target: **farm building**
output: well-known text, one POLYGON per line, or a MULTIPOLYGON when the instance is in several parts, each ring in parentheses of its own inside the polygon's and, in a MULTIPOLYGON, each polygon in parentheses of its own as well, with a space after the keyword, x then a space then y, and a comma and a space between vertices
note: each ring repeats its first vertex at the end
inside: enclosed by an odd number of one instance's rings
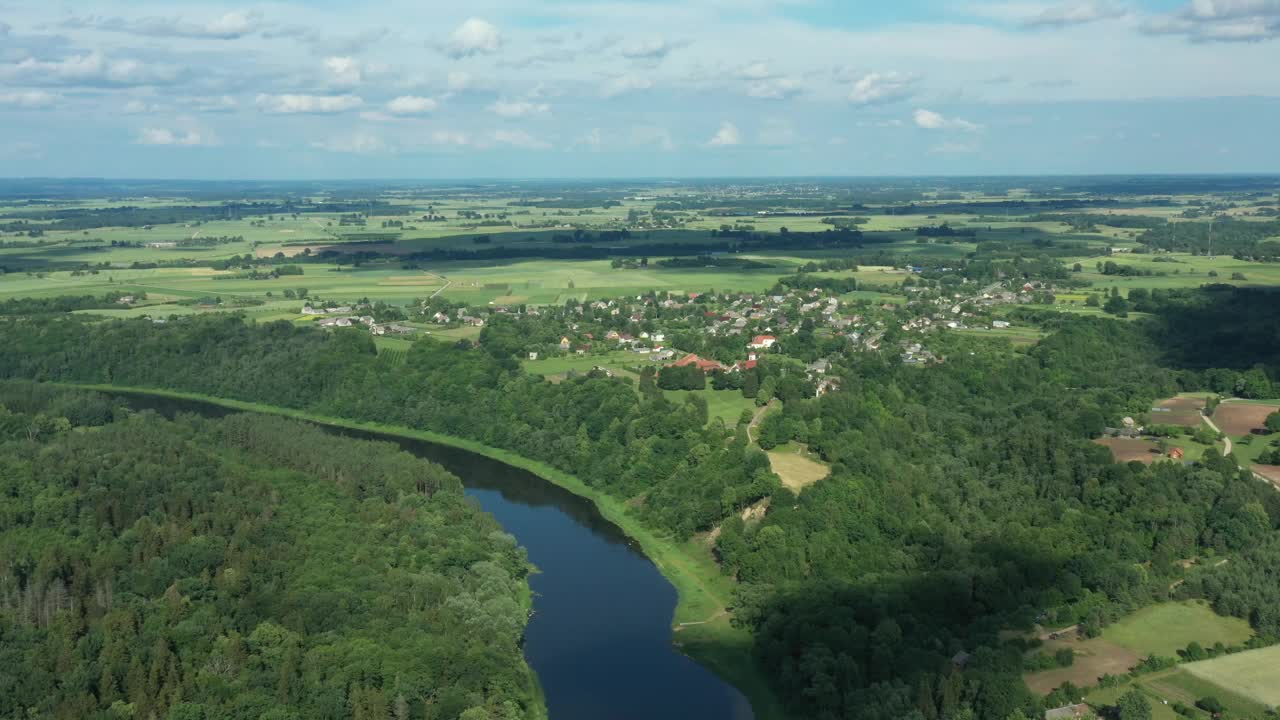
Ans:
POLYGON ((1049 710, 1045 712, 1045 720, 1071 720, 1075 718, 1089 718, 1095 716, 1092 710, 1087 704, 1077 704, 1049 710))

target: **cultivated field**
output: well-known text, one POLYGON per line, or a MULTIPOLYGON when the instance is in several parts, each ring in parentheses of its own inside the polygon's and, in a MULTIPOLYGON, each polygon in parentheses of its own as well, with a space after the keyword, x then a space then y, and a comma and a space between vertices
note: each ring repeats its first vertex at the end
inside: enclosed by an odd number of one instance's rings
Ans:
POLYGON ((1134 461, 1150 464, 1155 462, 1163 457, 1155 443, 1147 440, 1126 438, 1104 438, 1093 441, 1110 449, 1116 461, 1120 463, 1134 461))
POLYGON ((1234 437, 1239 437, 1265 430, 1265 419, 1271 414, 1280 410, 1280 405, 1274 404, 1235 402, 1224 402, 1215 410, 1214 421, 1225 434, 1234 437))
POLYGON ((1191 675, 1239 694, 1268 707, 1280 707, 1280 645, 1221 657, 1211 660, 1187 664, 1182 668, 1191 675))
POLYGON ((1206 398, 1202 395, 1181 395, 1161 402, 1151 411, 1151 419, 1152 423, 1164 425, 1175 425, 1194 428, 1199 426, 1202 422, 1202 411, 1206 404, 1206 398))

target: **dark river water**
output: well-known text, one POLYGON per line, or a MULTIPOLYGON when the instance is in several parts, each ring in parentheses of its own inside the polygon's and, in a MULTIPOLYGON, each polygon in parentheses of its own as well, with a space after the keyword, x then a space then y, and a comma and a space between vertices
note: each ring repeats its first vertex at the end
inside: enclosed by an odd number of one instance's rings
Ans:
MULTIPOLYGON (((541 682, 551 720, 750 720, 753 716, 748 702, 737 690, 671 647, 671 624, 676 603, 676 590, 620 529, 601 516, 593 504, 530 473, 469 452, 421 441, 320 425, 334 433, 393 442, 417 456, 438 463, 462 479, 468 493, 527 549, 530 560, 541 570, 529 579, 534 595, 534 613, 527 626, 525 656, 541 682)), ((141 395, 122 394, 134 408, 155 410, 169 417, 183 411, 216 418, 234 412, 215 405, 141 395)))

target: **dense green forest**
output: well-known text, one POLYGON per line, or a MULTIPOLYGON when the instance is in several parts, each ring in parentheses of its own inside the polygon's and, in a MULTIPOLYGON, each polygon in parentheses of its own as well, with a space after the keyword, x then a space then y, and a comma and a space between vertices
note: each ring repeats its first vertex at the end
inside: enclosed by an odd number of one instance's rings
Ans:
POLYGON ((183 416, 172 422, 151 413, 136 414, 104 396, 21 383, 0 383, 0 718, 220 720, 242 718, 309 720, 313 718, 517 720, 539 713, 536 685, 521 655, 528 562, 515 540, 465 498, 459 480, 440 468, 386 444, 335 437, 309 425, 261 416, 239 415, 214 420, 183 416))
POLYGON ((1211 450, 1198 466, 1115 464, 1106 450, 1090 442, 1105 426, 1147 411, 1156 398, 1201 387, 1218 374, 1267 376, 1267 367, 1214 370, 1162 351, 1161 337, 1187 331, 1173 313, 1196 309, 1200 323, 1223 333, 1242 323, 1273 324, 1276 308, 1256 306, 1245 321, 1227 315, 1238 298, 1210 292, 1154 308, 1170 314, 1142 324, 1061 315, 1043 323, 1052 335, 1026 352, 997 351, 961 337, 937 345, 946 362, 924 371, 903 365, 891 354, 843 352, 835 362, 843 389, 813 399, 781 363, 760 363, 758 392, 785 395, 784 409, 760 426, 762 444, 802 440, 833 466, 831 477, 796 497, 781 486, 744 427, 707 423, 707 406, 695 399, 673 404, 646 375, 639 383, 593 373, 554 385, 520 370, 518 333, 488 330, 480 346, 420 341, 396 367, 379 360, 369 336, 354 332, 325 333, 281 322, 257 325, 229 316, 182 318, 159 327, 143 320, 91 324, 72 318, 44 322, 0 321, 0 372, 11 377, 165 387, 449 433, 547 462, 633 504, 641 520, 680 539, 720 526, 717 555, 740 585, 733 621, 755 630, 757 657, 798 717, 932 720, 1029 716, 1041 709, 1020 680, 1023 645, 1001 641, 1000 630, 1080 621, 1090 635, 1127 611, 1167 597, 1183 571, 1175 561, 1209 551, 1245 553, 1248 561, 1177 586, 1178 597, 1207 597, 1221 611, 1250 620, 1263 643, 1280 636, 1274 593, 1262 580, 1280 571, 1280 496, 1211 450), (767 496, 772 509, 761 523, 744 524, 738 511, 767 496), (960 650, 973 656, 963 669, 951 662, 960 650))

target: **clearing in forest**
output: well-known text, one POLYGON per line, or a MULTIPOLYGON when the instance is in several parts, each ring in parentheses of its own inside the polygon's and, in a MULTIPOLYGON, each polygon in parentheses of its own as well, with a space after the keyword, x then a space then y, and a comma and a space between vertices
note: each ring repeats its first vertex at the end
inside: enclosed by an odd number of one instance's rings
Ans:
POLYGON ((1127 438, 1103 438, 1094 441, 1110 449, 1116 462, 1121 463, 1135 461, 1151 464, 1162 457, 1155 443, 1147 440, 1127 438))
POLYGON ((1078 687, 1089 687, 1097 684, 1104 674, 1123 675, 1140 662, 1140 656, 1131 650, 1101 638, 1086 640, 1071 638, 1047 641, 1037 652, 1052 655, 1060 649, 1069 648, 1075 653, 1073 665, 1024 675, 1024 680, 1031 691, 1038 695, 1046 695, 1068 681, 1078 687))
POLYGON ((1162 603, 1139 610, 1123 618, 1105 629, 1102 636, 1106 640, 1146 656, 1177 657, 1177 652, 1194 641, 1208 649, 1220 641, 1226 646, 1243 645, 1254 634, 1247 622, 1238 618, 1227 617, 1216 614, 1207 603, 1200 601, 1162 603))
POLYGON ((782 447, 767 453, 773 470, 781 479, 784 486, 798 494, 808 487, 827 477, 831 473, 828 466, 807 456, 803 446, 792 447, 782 447))
POLYGON ((1151 412, 1151 423, 1162 425, 1174 425, 1194 428, 1199 426, 1202 421, 1202 411, 1206 404, 1205 398, 1201 396, 1178 396, 1160 402, 1151 412))
POLYGON ((1280 410, 1280 405, 1260 403, 1224 402, 1217 407, 1214 416, 1214 421, 1224 434, 1233 437, 1241 437, 1265 428, 1265 419, 1271 414, 1280 410))
POLYGON ((1187 664, 1182 667, 1186 672, 1211 684, 1219 686, 1263 705, 1271 707, 1280 706, 1280 645, 1224 656, 1211 660, 1187 664))

